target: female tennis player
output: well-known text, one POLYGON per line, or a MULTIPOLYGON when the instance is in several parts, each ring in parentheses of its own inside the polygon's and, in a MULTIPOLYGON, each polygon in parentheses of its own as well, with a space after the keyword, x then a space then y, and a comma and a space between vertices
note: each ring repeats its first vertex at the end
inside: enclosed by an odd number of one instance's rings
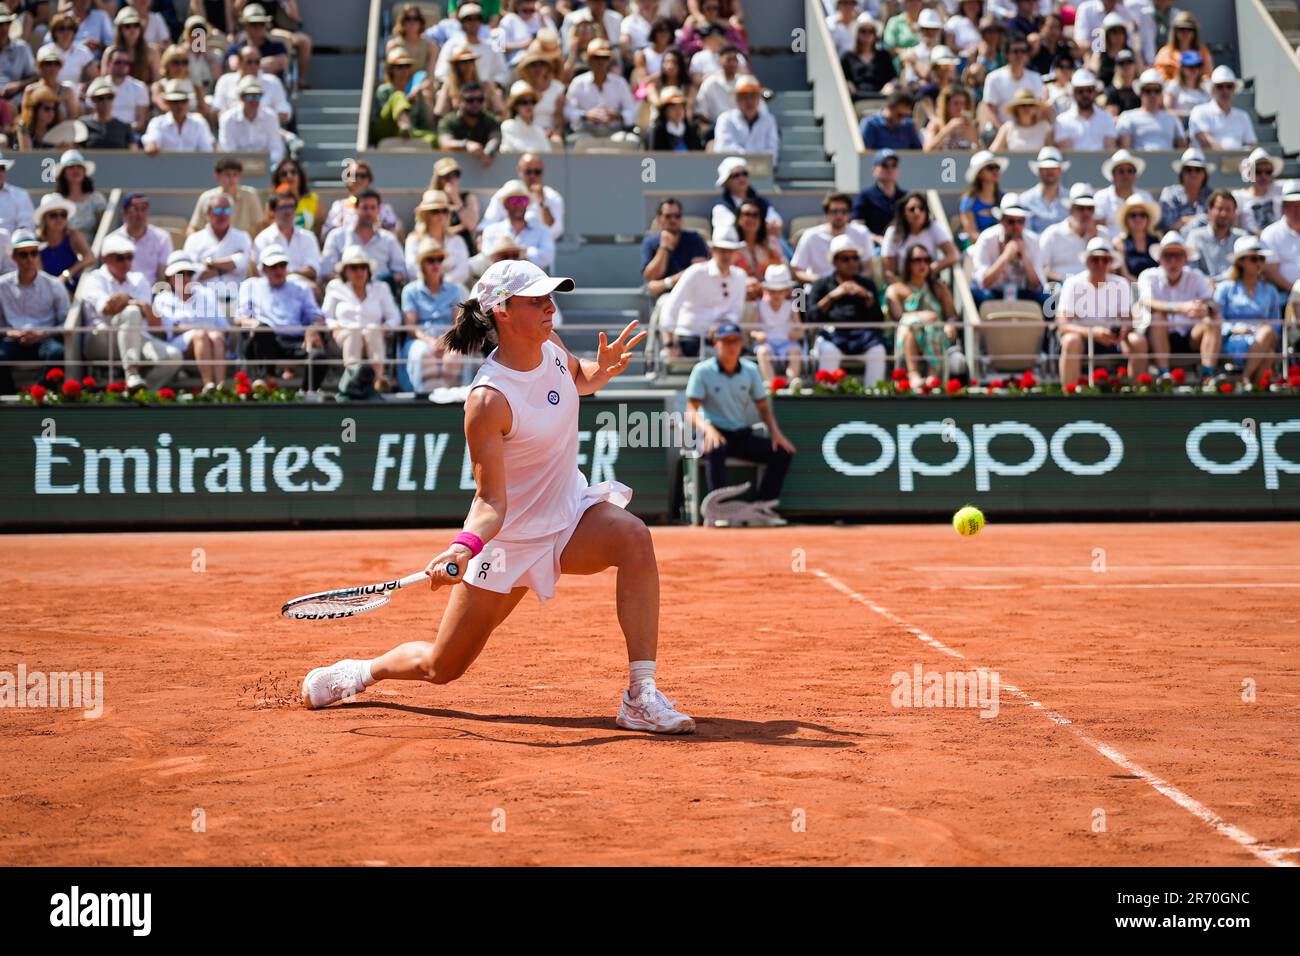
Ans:
POLYGON ((359 693, 378 680, 401 679, 446 684, 462 676, 530 588, 543 603, 552 597, 559 574, 593 574, 616 566, 617 615, 629 653, 629 678, 616 722, 621 728, 662 733, 691 733, 696 725, 658 690, 655 683, 660 584, 651 535, 641 520, 625 510, 633 491, 615 480, 589 486, 577 466, 579 396, 594 393, 623 371, 645 333, 634 334, 635 320, 611 344, 601 332, 596 361, 575 358, 554 333, 552 292, 573 290, 572 278, 551 278, 529 261, 503 260, 489 267, 459 310, 444 343, 461 354, 475 354, 488 343, 497 344, 471 383, 465 409, 465 431, 477 490, 461 533, 425 568, 433 588, 456 584, 433 642, 411 640, 372 660, 346 660, 310 671, 302 685, 303 704, 315 709, 359 693), (456 563, 460 574, 448 575, 447 562, 456 563))

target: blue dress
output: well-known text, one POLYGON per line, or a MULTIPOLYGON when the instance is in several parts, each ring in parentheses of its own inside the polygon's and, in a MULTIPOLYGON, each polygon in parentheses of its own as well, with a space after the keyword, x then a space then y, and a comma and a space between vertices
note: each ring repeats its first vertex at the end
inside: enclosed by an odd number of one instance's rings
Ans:
POLYGON ((1252 346, 1259 326, 1266 323, 1273 325, 1275 334, 1281 335, 1282 295, 1276 287, 1261 276, 1256 285, 1253 297, 1240 281, 1226 280, 1218 284, 1214 293, 1214 300, 1221 313, 1224 330, 1223 350, 1225 354, 1244 355, 1252 346), (1248 331, 1233 332, 1233 327, 1239 325, 1248 326, 1248 331))
MULTIPOLYGON (((997 208, 996 204, 990 204, 977 197, 969 196, 964 196, 960 203, 959 212, 972 212, 975 218, 976 226, 979 233, 997 224, 999 220, 991 212, 997 208)), ((977 236, 971 236, 969 240, 974 241, 977 236)))
MULTIPOLYGON (((78 259, 70 241, 70 235, 65 235, 64 240, 56 246, 44 245, 40 252, 43 271, 56 277, 77 264, 78 259)), ((67 285, 70 291, 74 289, 80 276, 76 276, 67 285)))

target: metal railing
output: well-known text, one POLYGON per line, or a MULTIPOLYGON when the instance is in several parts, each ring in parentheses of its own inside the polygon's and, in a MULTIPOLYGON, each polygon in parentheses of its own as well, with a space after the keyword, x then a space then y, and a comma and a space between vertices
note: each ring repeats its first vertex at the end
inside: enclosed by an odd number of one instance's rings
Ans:
POLYGON ((383 13, 383 0, 370 0, 370 4, 367 24, 366 47, 363 64, 363 77, 356 143, 357 152, 362 152, 369 149, 371 110, 373 106, 378 71, 383 60, 383 40, 380 27, 383 13))

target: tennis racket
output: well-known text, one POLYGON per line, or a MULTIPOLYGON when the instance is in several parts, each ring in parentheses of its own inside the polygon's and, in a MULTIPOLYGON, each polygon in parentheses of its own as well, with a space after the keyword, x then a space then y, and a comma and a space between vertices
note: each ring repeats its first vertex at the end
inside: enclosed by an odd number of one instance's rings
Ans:
MULTIPOLYGON (((422 570, 400 579, 382 583, 323 591, 295 598, 285 603, 281 609, 282 616, 302 620, 328 620, 346 618, 374 611, 389 603, 390 595, 397 590, 429 581, 429 576, 422 570)), ((446 574, 451 577, 458 577, 460 569, 457 563, 449 561, 444 565, 446 574)))

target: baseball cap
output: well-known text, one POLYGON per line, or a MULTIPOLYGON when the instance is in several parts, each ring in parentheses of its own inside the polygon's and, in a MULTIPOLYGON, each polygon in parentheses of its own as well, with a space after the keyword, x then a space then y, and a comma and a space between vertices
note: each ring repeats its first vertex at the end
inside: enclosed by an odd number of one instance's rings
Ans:
POLYGON ((842 253, 851 251, 861 256, 863 249, 846 233, 837 236, 833 238, 829 246, 828 255, 832 261, 842 253))
POLYGON ((897 159, 898 154, 893 148, 882 148, 877 151, 873 158, 873 166, 883 165, 885 161, 892 158, 897 159))
POLYGON ((168 256, 164 272, 165 276, 170 278, 181 272, 199 273, 198 267, 183 249, 175 251, 168 256))
POLYGON ((540 268, 528 260, 505 260, 491 264, 472 288, 471 296, 477 298, 483 311, 487 311, 516 295, 533 296, 548 295, 557 291, 568 292, 575 288, 574 280, 566 277, 550 277, 540 268))
POLYGON ((713 329, 713 338, 715 341, 722 338, 730 336, 742 336, 742 331, 739 325, 733 321, 722 321, 713 329))
POLYGON ((129 192, 123 198, 121 208, 124 210, 128 208, 138 199, 148 199, 148 195, 143 192, 129 192))
POLYGON ((260 264, 264 267, 280 264, 286 264, 290 261, 285 249, 278 245, 272 244, 264 249, 261 254, 259 260, 260 264))
POLYGON ((130 239, 123 235, 115 233, 109 235, 104 241, 101 250, 101 255, 128 254, 135 254, 135 245, 130 239))

